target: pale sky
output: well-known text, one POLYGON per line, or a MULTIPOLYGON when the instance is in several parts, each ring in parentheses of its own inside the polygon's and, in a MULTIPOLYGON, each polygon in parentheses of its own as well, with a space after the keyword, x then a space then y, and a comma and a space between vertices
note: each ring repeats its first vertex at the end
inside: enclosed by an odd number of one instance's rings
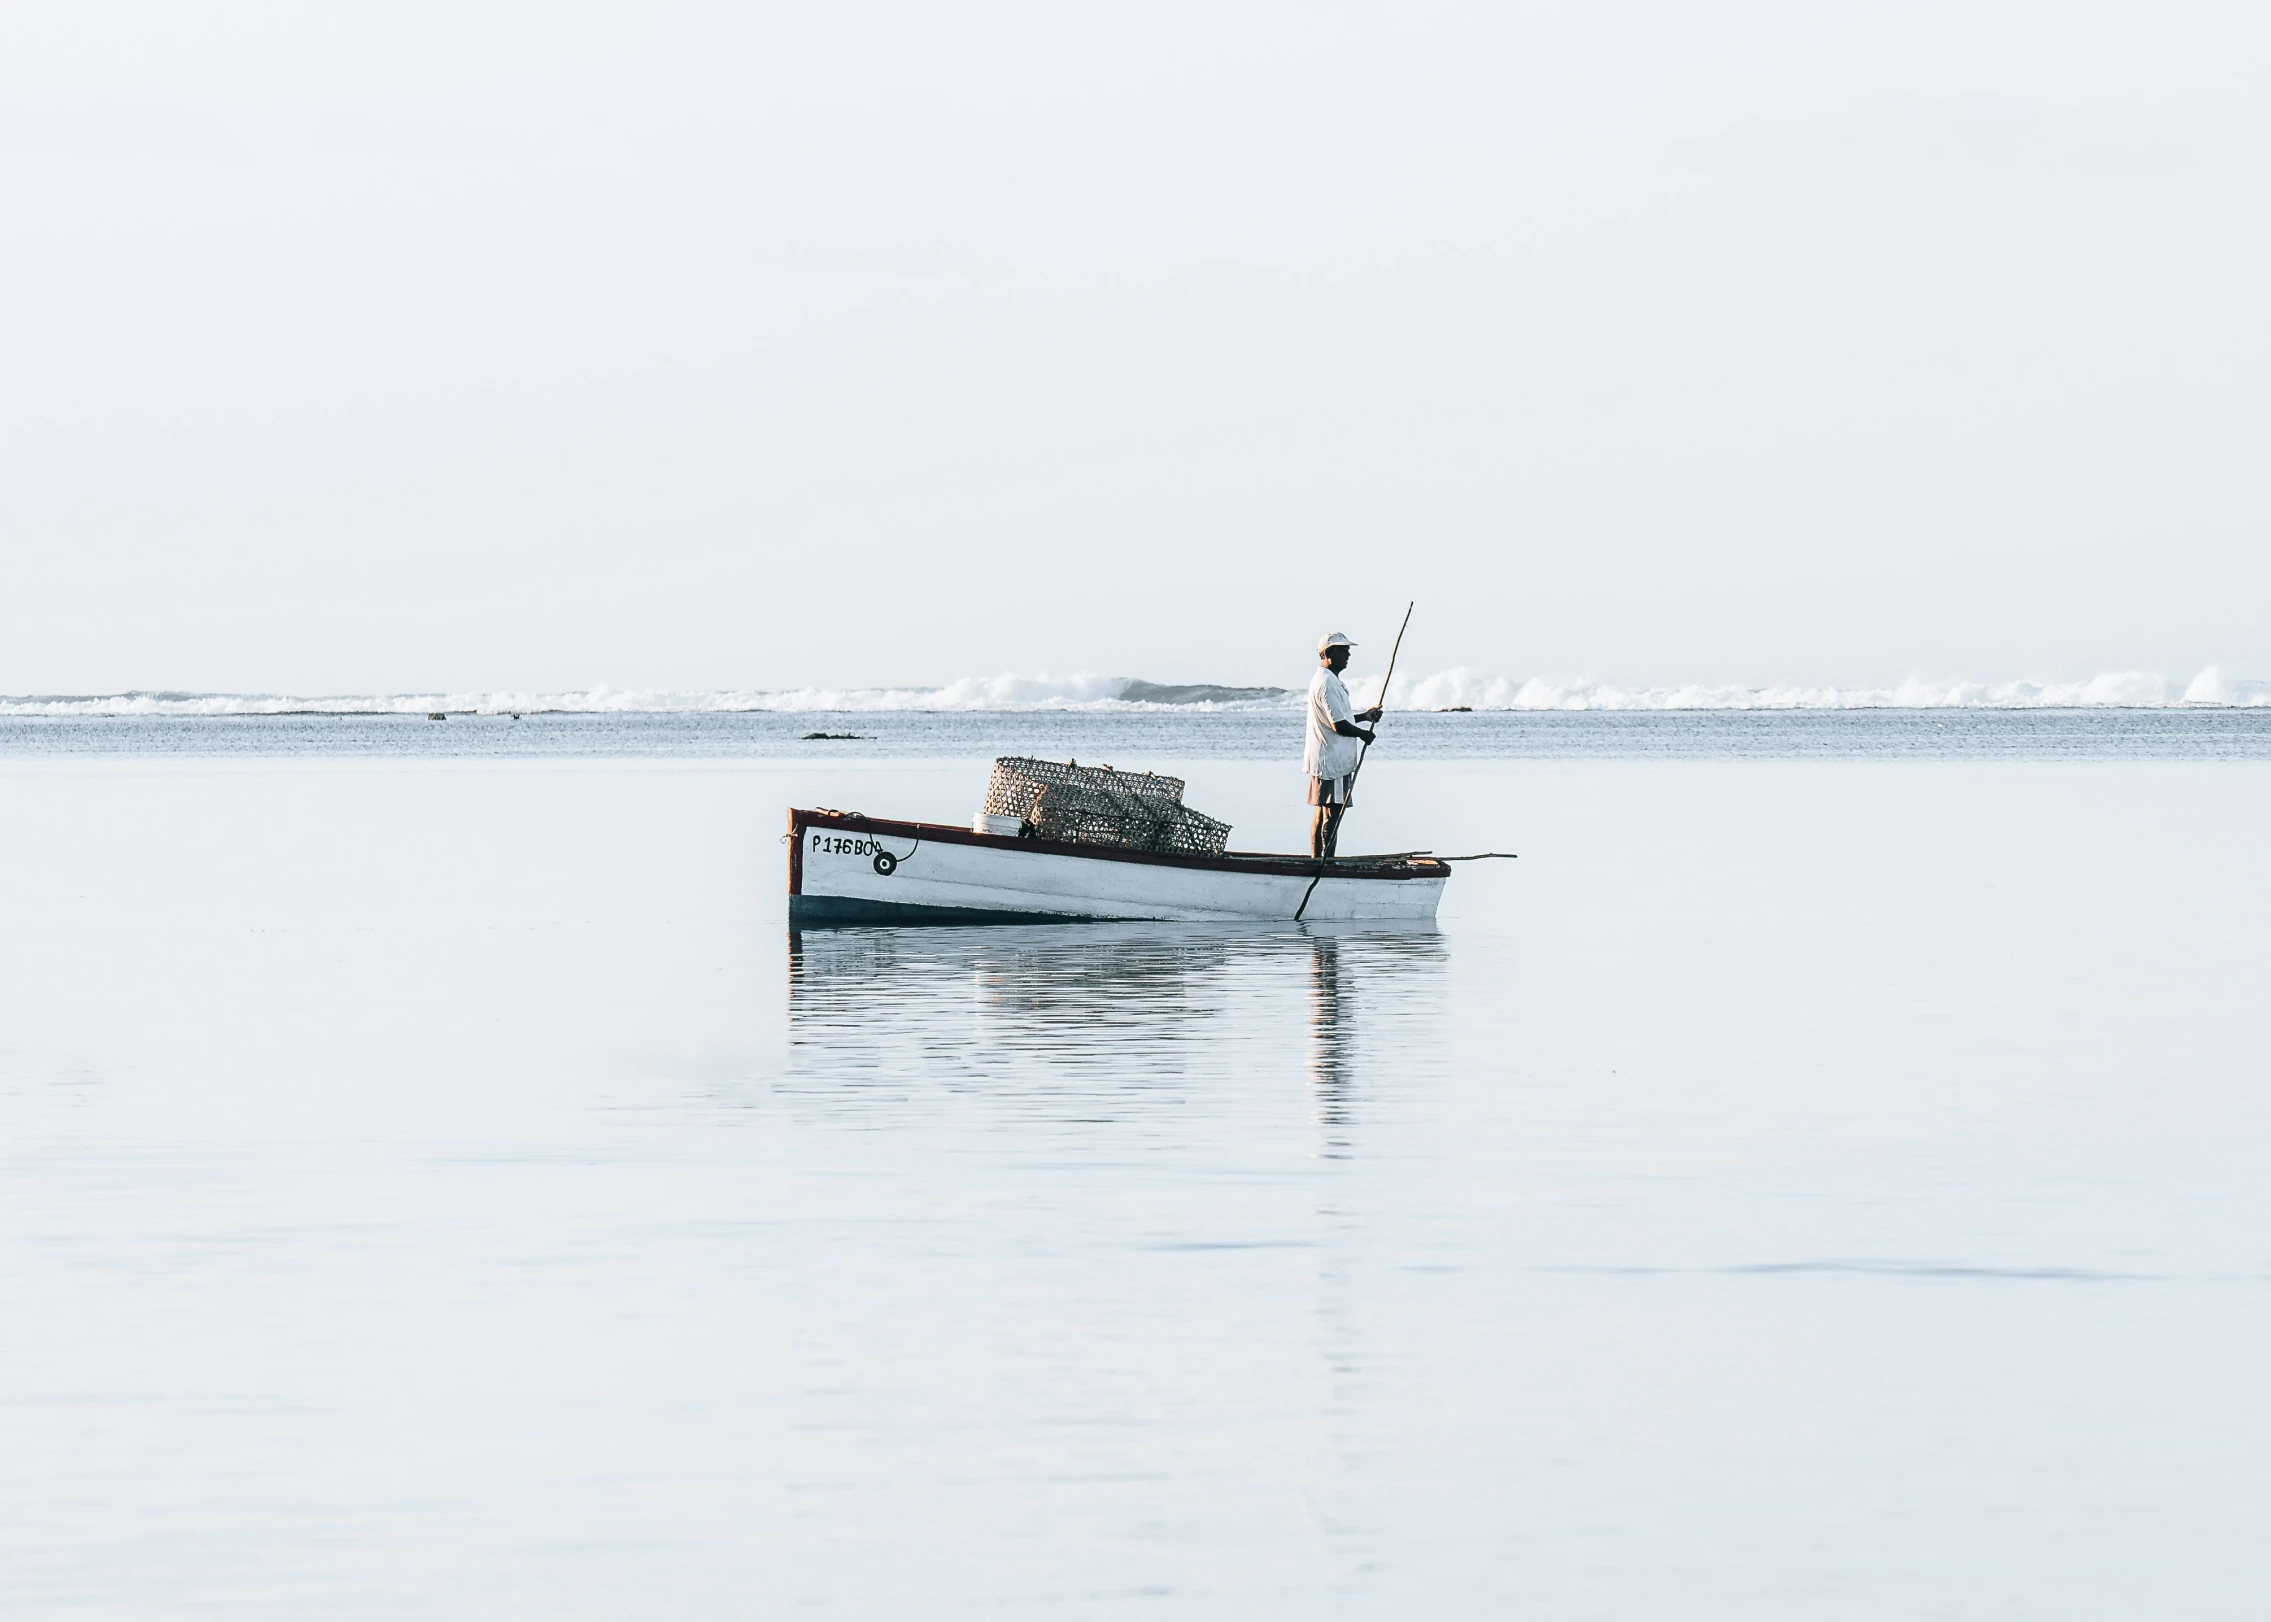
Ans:
POLYGON ((0 693, 918 684, 1011 669, 1294 684, 1328 626, 1380 646, 1413 596, 1412 664, 1651 684, 2073 678, 2104 670, 2271 670, 2271 8, 2242 4, 956 5, 22 4, 0 19, 0 693))

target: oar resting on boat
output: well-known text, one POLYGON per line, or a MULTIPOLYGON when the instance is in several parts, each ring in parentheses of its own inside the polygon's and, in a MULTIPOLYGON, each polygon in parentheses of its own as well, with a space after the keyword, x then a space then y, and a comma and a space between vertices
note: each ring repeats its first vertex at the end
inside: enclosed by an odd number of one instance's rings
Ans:
POLYGON ((1414 858, 1425 857, 1444 862, 1459 862, 1492 859, 1516 859, 1516 853, 1488 852, 1457 856, 1438 856, 1426 849, 1392 853, 1381 853, 1329 858, 1328 863, 1355 863, 1400 861, 1414 858))

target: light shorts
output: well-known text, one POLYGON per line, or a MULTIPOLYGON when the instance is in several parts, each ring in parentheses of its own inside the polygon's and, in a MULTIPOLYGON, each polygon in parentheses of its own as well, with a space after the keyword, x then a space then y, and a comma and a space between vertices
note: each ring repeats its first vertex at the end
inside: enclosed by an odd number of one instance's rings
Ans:
POLYGON ((1334 806, 1345 807, 1350 804, 1354 774, 1331 778, 1310 777, 1307 803, 1313 806, 1334 806))

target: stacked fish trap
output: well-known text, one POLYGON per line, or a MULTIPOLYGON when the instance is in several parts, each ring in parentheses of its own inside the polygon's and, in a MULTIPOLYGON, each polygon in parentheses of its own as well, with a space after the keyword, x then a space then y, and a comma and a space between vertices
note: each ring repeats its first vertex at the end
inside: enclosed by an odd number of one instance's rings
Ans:
POLYGON ((1225 849, 1230 827, 1182 805, 1183 779, 1020 757, 1004 757, 995 761, 984 807, 986 818, 1012 818, 1037 838, 1142 851, 1219 856, 1225 849))

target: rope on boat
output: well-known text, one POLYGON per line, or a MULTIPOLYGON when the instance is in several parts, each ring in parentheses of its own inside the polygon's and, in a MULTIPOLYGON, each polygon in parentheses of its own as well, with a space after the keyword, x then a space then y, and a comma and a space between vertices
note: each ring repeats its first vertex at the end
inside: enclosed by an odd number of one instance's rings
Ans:
POLYGON ((915 837, 915 843, 905 856, 897 856, 883 847, 880 836, 871 833, 870 837, 876 845, 876 852, 870 864, 877 875, 887 877, 893 873, 898 865, 910 859, 919 850, 922 840, 918 833, 915 837))
MULTIPOLYGON (((880 835, 870 831, 868 836, 875 846, 875 853, 870 864, 877 875, 887 877, 918 851, 923 841, 919 833, 915 837, 915 843, 905 856, 895 855, 883 846, 880 835)), ((872 821, 866 813, 821 807, 816 809, 819 814, 861 822, 872 821)), ((793 836, 783 835, 783 843, 793 836)))

